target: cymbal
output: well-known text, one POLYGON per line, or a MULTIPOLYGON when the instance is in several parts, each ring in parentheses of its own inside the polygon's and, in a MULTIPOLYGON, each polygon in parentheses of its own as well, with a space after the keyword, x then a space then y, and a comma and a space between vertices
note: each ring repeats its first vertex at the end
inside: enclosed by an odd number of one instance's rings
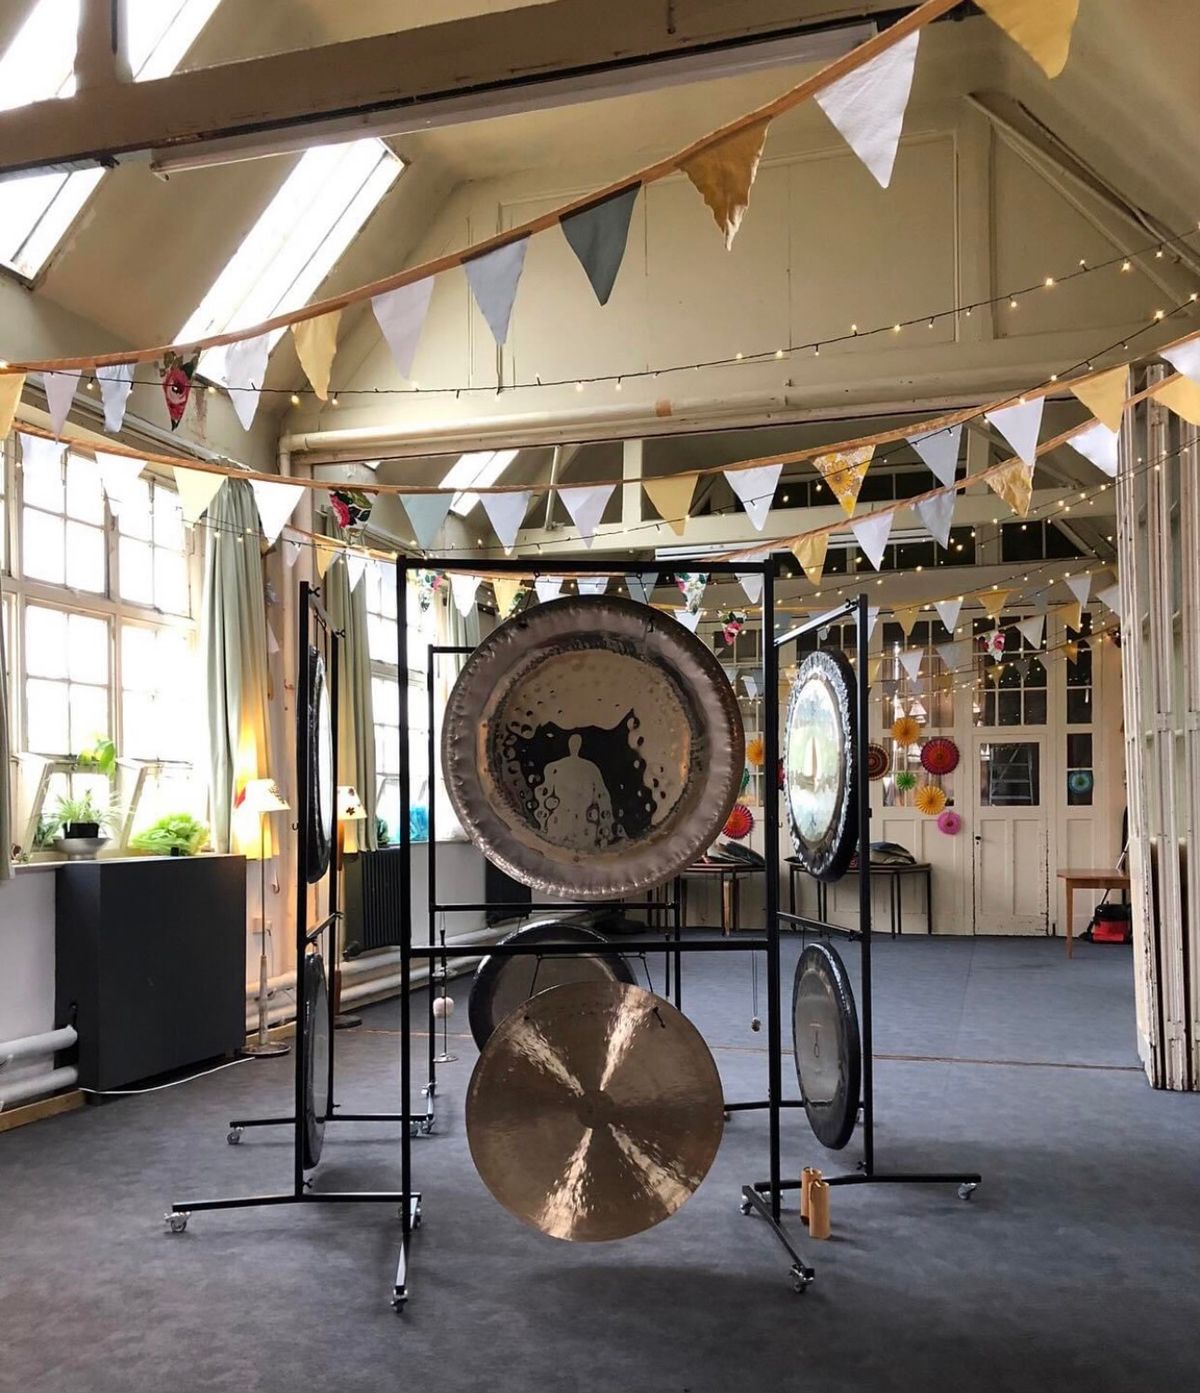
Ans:
POLYGON ((495 1030, 477 1061, 466 1099, 467 1138, 477 1171, 496 1200, 523 1222, 551 1236, 570 1241, 601 1241, 626 1237, 652 1227, 677 1211, 701 1184, 715 1157, 724 1128, 723 1096, 716 1064, 700 1033, 671 1003, 638 987, 611 981, 567 983, 538 994, 508 1016, 495 1030))

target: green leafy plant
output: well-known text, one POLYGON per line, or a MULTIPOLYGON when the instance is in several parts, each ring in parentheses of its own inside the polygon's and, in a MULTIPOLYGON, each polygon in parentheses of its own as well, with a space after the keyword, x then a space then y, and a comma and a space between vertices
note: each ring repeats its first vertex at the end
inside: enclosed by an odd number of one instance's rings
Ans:
POLYGON ((81 768, 93 769, 106 775, 111 774, 116 762, 116 750, 114 742, 107 736, 97 735, 92 738, 91 743, 80 751, 75 760, 81 768))
POLYGON ((195 855, 204 846, 210 829, 187 813, 166 814, 130 840, 130 847, 135 850, 155 855, 195 855))
POLYGON ((385 818, 378 816, 376 818, 376 827, 377 843, 380 848, 390 846, 390 838, 388 826, 385 818))
POLYGON ((97 798, 89 788, 81 797, 60 796, 53 812, 53 821, 62 835, 71 835, 71 828, 96 827, 96 834, 82 833, 78 835, 99 835, 110 829, 117 819, 118 811, 107 798, 97 798))

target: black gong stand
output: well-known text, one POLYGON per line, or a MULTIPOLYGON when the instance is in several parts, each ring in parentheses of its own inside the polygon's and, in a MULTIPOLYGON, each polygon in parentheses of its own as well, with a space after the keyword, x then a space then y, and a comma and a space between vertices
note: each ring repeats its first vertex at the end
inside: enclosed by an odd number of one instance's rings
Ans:
MULTIPOLYGON (((407 1184, 402 1191, 317 1191, 308 1188, 307 1109, 308 1080, 305 1065, 307 1025, 302 998, 305 961, 311 950, 328 956, 336 941, 338 875, 336 849, 331 850, 326 876, 329 912, 317 925, 309 927, 307 909, 311 887, 308 830, 312 822, 315 793, 310 776, 308 733, 314 714, 310 708, 310 647, 324 655, 333 747, 330 795, 336 800, 337 774, 337 688, 341 637, 322 604, 319 589, 304 581, 299 585, 296 703, 296 794, 298 817, 296 824, 296 954, 297 1000, 294 1050, 294 1111, 290 1117, 236 1120, 230 1124, 229 1143, 239 1142, 244 1127, 291 1126, 293 1130, 292 1188, 279 1192, 174 1202, 164 1219, 173 1234, 185 1231, 191 1213, 209 1210, 236 1209, 304 1203, 391 1203, 405 1206, 405 1231, 410 1227, 418 1197, 410 1196, 407 1184)), ((324 1122, 420 1122, 404 1114, 352 1114, 335 1111, 333 995, 327 996, 328 1079, 324 1122)), ((401 1127, 406 1142, 411 1127, 401 1127)))
MULTIPOLYGON (((807 620, 774 639, 773 650, 846 618, 856 621, 856 711, 851 731, 853 770, 857 793, 859 924, 855 930, 780 910, 776 918, 820 935, 839 935, 858 943, 860 951, 860 1003, 862 1071, 861 1118, 864 1157, 854 1172, 824 1178, 829 1186, 889 1183, 956 1184, 961 1198, 968 1199, 983 1177, 975 1172, 879 1172, 875 1166, 872 973, 872 891, 870 875, 870 787, 865 756, 869 738, 869 663, 868 608, 866 596, 862 594, 840 607, 807 620)), ((778 1196, 779 1189, 800 1189, 800 1179, 776 1181, 774 1177, 744 1190, 744 1201, 760 1207, 764 1194, 778 1196)))
MULTIPOLYGON (((692 952, 767 953, 767 995, 769 1162, 770 1181, 763 1195, 746 1185, 748 1200, 765 1218, 790 1259, 790 1276, 796 1290, 803 1290, 815 1275, 798 1251, 781 1220, 781 1160, 782 1052, 779 900, 778 781, 765 780, 766 934, 717 940, 685 937, 678 883, 667 900, 624 901, 622 908, 669 915, 670 932, 667 936, 622 939, 619 950, 630 955, 660 953, 674 970, 675 990, 678 994, 682 956, 692 952)), ((437 913, 511 911, 510 904, 444 902, 438 895, 431 824, 427 942, 414 942, 412 903, 412 842, 410 830, 411 774, 408 743, 400 741, 401 954, 401 1096, 407 1107, 412 1085, 413 1048, 410 994, 413 960, 440 961, 445 949, 433 940, 432 926, 437 913)), ((420 569, 529 575, 572 573, 631 576, 646 570, 646 563, 558 556, 551 562, 543 558, 399 558, 396 567, 399 670, 403 673, 411 667, 407 609, 409 571, 420 569)), ((414 1233, 422 1221, 421 1194, 414 1189, 410 1128, 401 1130, 402 1247, 392 1304, 402 1310, 410 1293, 408 1275, 414 1233)), ((764 633, 773 633, 775 560, 758 562, 704 562, 710 575, 763 574, 764 633)), ((764 719, 765 762, 768 770, 777 766, 779 737, 778 701, 766 701, 764 719)), ((489 955, 545 954, 547 945, 525 941, 488 946, 489 955)), ((764 645, 764 685, 768 693, 778 691, 778 655, 774 645, 764 645)), ((522 905, 528 913, 595 909, 596 901, 522 905)), ((409 730, 408 683, 398 683, 399 729, 409 730)), ((595 954, 595 944, 555 944, 554 956, 595 954)), ((430 806, 434 805, 435 762, 430 762, 430 806)), ((434 655, 428 655, 427 672, 432 676, 434 655)))

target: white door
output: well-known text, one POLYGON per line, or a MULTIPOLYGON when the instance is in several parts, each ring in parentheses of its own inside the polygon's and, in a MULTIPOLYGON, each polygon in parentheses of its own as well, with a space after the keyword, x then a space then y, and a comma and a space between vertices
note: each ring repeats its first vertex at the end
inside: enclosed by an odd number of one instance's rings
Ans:
POLYGON ((977 736, 974 742, 974 930, 976 934, 1048 934, 1047 804, 1050 792, 1044 737, 1015 731, 996 736, 977 736))

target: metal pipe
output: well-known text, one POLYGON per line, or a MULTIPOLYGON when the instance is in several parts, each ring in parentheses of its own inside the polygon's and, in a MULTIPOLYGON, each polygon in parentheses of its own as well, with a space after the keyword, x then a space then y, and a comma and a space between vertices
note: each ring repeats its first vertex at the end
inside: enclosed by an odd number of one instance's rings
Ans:
POLYGON ((49 1054, 69 1048, 76 1044, 78 1038, 76 1030, 70 1026, 33 1035, 0 1042, 0 1070, 10 1064, 41 1055, 49 1054))
POLYGON ((63 1067, 11 1082, 0 1091, 0 1112, 8 1107, 37 1097, 71 1088, 77 1083, 78 1073, 74 1067, 63 1067))

